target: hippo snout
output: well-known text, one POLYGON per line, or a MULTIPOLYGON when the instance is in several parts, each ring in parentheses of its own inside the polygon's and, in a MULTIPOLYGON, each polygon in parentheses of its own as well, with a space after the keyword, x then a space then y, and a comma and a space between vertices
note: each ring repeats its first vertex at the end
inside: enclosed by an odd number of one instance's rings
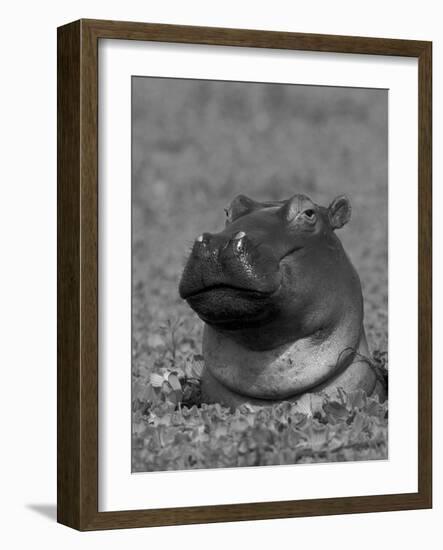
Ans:
POLYGON ((243 231, 236 231, 232 233, 224 232, 214 234, 204 233, 196 239, 184 270, 179 286, 180 296, 187 301, 202 319, 211 324, 229 324, 232 320, 246 322, 250 319, 263 318, 266 314, 266 306, 270 298, 278 289, 280 284, 279 263, 271 248, 251 238, 243 231))

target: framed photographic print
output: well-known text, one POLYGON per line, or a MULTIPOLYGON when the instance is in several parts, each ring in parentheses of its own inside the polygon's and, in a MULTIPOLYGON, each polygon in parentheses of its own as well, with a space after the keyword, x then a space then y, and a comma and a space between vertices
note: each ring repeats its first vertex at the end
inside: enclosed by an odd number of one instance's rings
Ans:
POLYGON ((58 28, 58 522, 85 530, 430 508, 432 504, 431 251, 432 51, 431 42, 88 20, 81 20, 58 28))

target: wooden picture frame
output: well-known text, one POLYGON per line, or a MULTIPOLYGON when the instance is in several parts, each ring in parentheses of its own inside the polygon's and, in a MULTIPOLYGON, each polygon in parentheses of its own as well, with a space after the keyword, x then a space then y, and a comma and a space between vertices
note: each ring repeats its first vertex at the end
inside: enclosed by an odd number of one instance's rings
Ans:
POLYGON ((182 26, 94 20, 80 20, 61 27, 58 31, 58 458, 58 522, 80 530, 88 530, 264 519, 428 508, 432 506, 432 382, 431 364, 432 302, 432 182, 432 127, 432 46, 430 42, 405 40, 182 26), (100 39, 132 40, 339 53, 413 57, 418 59, 419 75, 419 144, 419 258, 418 459, 418 492, 412 493, 223 505, 108 512, 98 512, 98 209, 98 43, 100 39))

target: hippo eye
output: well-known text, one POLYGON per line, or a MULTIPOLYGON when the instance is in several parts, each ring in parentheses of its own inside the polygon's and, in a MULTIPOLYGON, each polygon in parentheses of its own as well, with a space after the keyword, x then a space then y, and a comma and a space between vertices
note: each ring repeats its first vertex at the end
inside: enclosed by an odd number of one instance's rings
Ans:
POLYGON ((312 209, 308 209, 303 212, 304 217, 310 222, 312 223, 316 221, 316 214, 314 210, 312 209))

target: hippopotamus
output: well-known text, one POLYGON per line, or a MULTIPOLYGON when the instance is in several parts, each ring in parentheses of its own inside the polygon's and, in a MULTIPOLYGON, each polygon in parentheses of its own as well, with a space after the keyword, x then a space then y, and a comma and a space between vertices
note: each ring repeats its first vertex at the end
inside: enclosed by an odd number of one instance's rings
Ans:
POLYGON ((337 196, 327 208, 316 204, 305 194, 296 194, 287 200, 260 202, 239 194, 226 210, 226 227, 218 233, 204 233, 196 238, 180 280, 179 293, 204 323, 202 350, 204 365, 202 377, 202 400, 208 403, 217 403, 234 408, 246 403, 253 405, 271 405, 284 400, 299 404, 305 410, 309 410, 313 394, 335 395, 340 387, 346 391, 363 390, 369 395, 377 395, 381 401, 385 399, 385 390, 372 367, 363 323, 364 311, 361 283, 358 275, 336 234, 351 218, 351 204, 346 196, 337 196))

